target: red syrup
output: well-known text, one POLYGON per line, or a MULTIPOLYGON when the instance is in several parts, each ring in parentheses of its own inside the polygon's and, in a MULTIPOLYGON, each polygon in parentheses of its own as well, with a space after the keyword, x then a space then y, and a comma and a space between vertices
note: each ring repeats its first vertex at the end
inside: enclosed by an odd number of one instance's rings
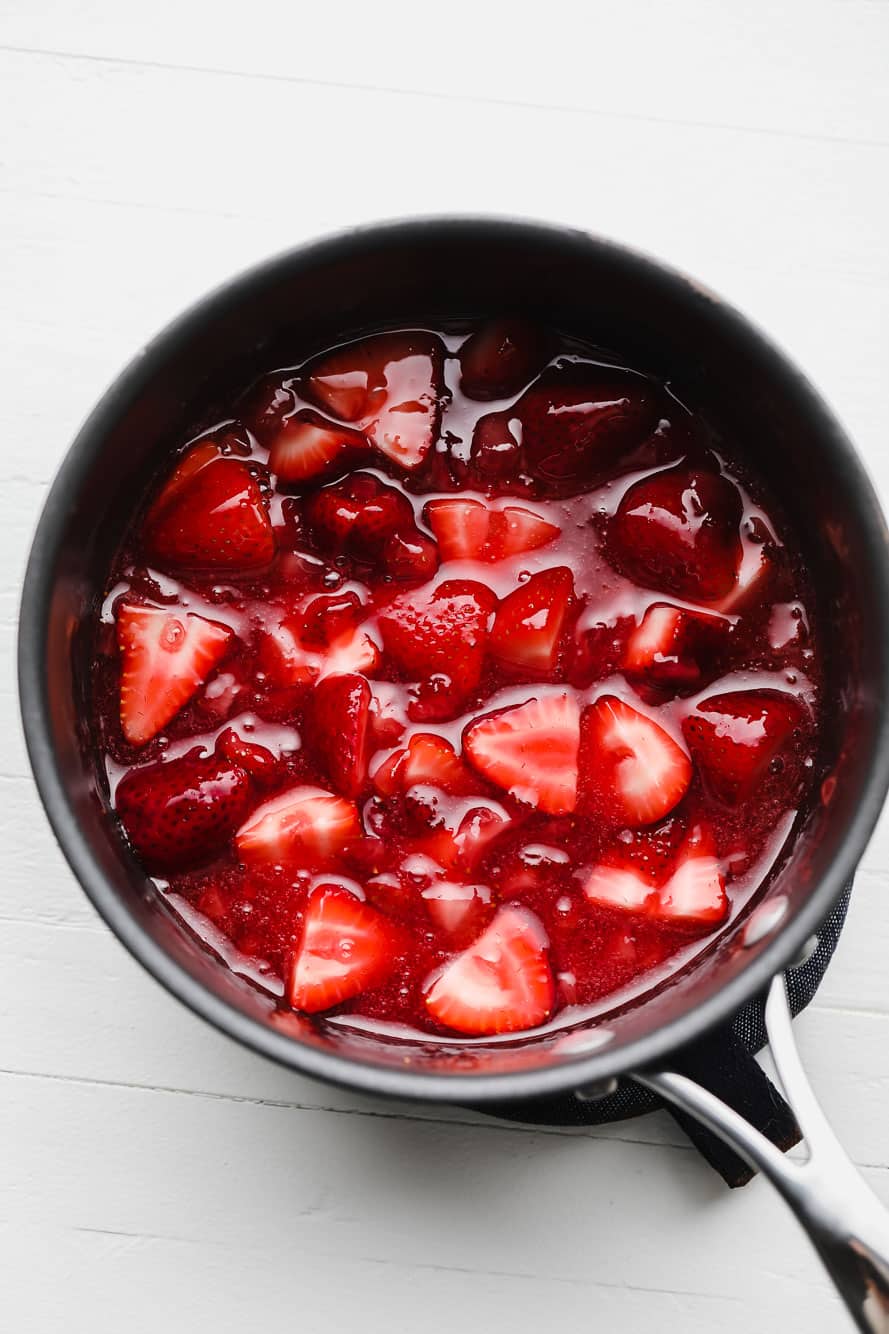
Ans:
POLYGON ((296 1010, 467 1037, 515 1032, 577 1017, 680 966, 741 911, 775 862, 816 779, 820 669, 813 600, 792 534, 737 454, 662 384, 549 332, 504 319, 460 334, 407 330, 370 336, 269 375, 232 403, 228 418, 184 444, 131 529, 108 580, 95 663, 95 721, 115 808, 134 850, 178 914, 231 966, 296 1010))

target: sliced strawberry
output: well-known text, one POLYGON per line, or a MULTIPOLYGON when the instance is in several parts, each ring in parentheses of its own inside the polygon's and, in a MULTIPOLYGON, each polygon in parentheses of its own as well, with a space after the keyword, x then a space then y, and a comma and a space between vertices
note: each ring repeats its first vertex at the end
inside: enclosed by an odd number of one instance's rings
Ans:
POLYGON ((380 658, 379 650, 376 644, 365 631, 360 629, 353 632, 348 632, 332 641, 322 659, 319 670, 322 677, 335 674, 356 673, 371 675, 378 669, 380 658))
POLYGON ((120 783, 115 794, 116 810, 136 851, 151 868, 181 868, 219 854, 246 814, 250 804, 252 788, 248 774, 235 763, 214 758, 186 757, 131 770, 120 783))
POLYGON ((603 696, 584 711, 580 728, 580 770, 581 780, 578 804, 580 811, 613 823, 634 826, 654 823, 668 813, 683 797, 691 781, 692 769, 688 756, 664 730, 645 715, 613 696, 603 696))
POLYGON ((442 350, 439 340, 420 332, 413 334, 382 334, 341 348, 313 366, 305 391, 312 399, 335 416, 359 425, 374 445, 395 462, 408 469, 417 468, 431 448, 437 428, 442 387, 442 350))
POLYGON ((714 601, 726 597, 735 587, 741 554, 739 527, 742 511, 741 496, 732 482, 719 472, 693 468, 684 464, 640 480, 626 492, 611 523, 609 551, 616 566, 638 582, 684 598, 714 601))
POLYGON ((520 441, 521 424, 513 411, 487 413, 478 420, 474 429, 469 456, 475 473, 487 482, 515 479, 521 471, 522 450, 520 441))
POLYGON ((489 638, 489 650, 499 661, 533 674, 544 675, 552 673, 556 665, 563 630, 573 592, 573 578, 571 570, 566 567, 554 567, 534 575, 505 598, 498 610, 489 638))
POLYGON ((636 913, 645 913, 649 900, 656 892, 654 885, 635 868, 603 862, 592 869, 583 886, 587 899, 596 906, 623 912, 636 913))
POLYGON ((543 477, 558 480, 584 478, 602 471, 624 454, 642 443, 657 426, 661 405, 657 392, 649 382, 639 377, 604 376, 600 381, 582 380, 576 383, 576 376, 561 372, 531 387, 516 406, 515 412, 522 424, 522 443, 530 468, 543 477))
POLYGON ((573 811, 576 802, 580 724, 579 706, 572 695, 563 694, 532 699, 521 705, 506 709, 474 721, 464 730, 463 745, 468 759, 488 779, 518 799, 551 814, 564 814, 573 811))
POLYGON ((455 863, 472 873, 495 841, 516 823, 501 805, 490 801, 466 811, 453 838, 455 849, 455 863))
POLYGON ((691 831, 677 857, 675 868, 669 878, 660 888, 653 904, 653 915, 676 926, 702 927, 713 926, 723 921, 728 914, 729 906, 723 874, 715 854, 715 845, 709 830, 702 826, 696 826, 691 831))
POLYGON ((349 554, 360 560, 369 560, 377 557, 389 538, 400 532, 416 532, 413 511, 407 496, 370 474, 359 472, 317 491, 305 504, 306 518, 316 540, 325 551, 349 554))
POLYGON ((304 717, 305 735, 335 788, 346 796, 357 797, 366 786, 369 751, 369 733, 368 726, 371 691, 367 681, 359 674, 327 676, 314 687, 306 706, 304 717))
POLYGON ((124 735, 131 744, 144 745, 164 727, 203 684, 228 651, 234 636, 230 629, 192 614, 170 609, 125 604, 118 612, 117 634, 121 655, 120 715, 124 735))
POLYGON ((451 937, 464 937, 478 927, 484 908, 491 900, 491 891, 488 886, 449 881, 438 881, 422 891, 421 895, 432 920, 437 927, 451 937))
POLYGON ((701 702, 683 724, 685 739, 707 786, 719 800, 734 805, 748 797, 765 776, 771 765, 803 720, 803 708, 792 695, 776 691, 738 691, 713 696, 701 702))
POLYGON ((308 1013, 324 1011, 381 984, 391 972, 397 959, 397 932, 386 918, 341 886, 324 886, 315 891, 308 900, 302 931, 287 978, 287 999, 292 1008, 308 1013))
POLYGON ((230 572, 247 572, 266 567, 275 556, 275 536, 258 482, 244 459, 223 457, 206 441, 185 456, 150 509, 143 527, 143 541, 147 554, 160 563, 185 570, 222 568, 230 572))
POLYGON ((743 551, 735 585, 726 597, 713 604, 713 609, 727 615, 741 614, 765 594, 775 574, 775 564, 768 551, 762 545, 754 546, 748 544, 743 551))
POLYGON ((477 686, 482 672, 487 634, 488 611, 473 594, 454 594, 437 589, 429 596, 414 594, 401 596, 379 613, 379 624, 385 651, 390 660, 407 679, 428 682, 429 678, 440 678, 444 693, 456 703, 477 686))
POLYGON ((379 768, 374 776, 375 787, 384 795, 390 795, 417 785, 436 787, 451 795, 465 795, 479 790, 477 780, 458 756, 450 742, 434 734, 418 733, 411 738, 407 748, 398 751, 379 768))
POLYGON ((681 694, 693 690, 700 684, 706 667, 724 646, 731 629, 731 623, 721 617, 697 613, 663 604, 654 604, 648 608, 642 620, 629 636, 622 664, 628 676, 647 682, 662 690, 681 694))
MULTIPOLYGON (((263 670, 273 683, 279 686, 303 689, 319 678, 330 675, 352 673, 372 674, 379 667, 380 653, 376 645, 364 629, 345 630, 320 647, 308 647, 303 637, 307 629, 304 613, 286 617, 265 632, 260 640, 259 655, 263 670)), ((315 636, 308 642, 318 644, 315 636)))
POLYGON ((540 368, 546 357, 546 342, 539 329, 525 321, 513 318, 501 318, 487 321, 462 344, 459 354, 461 369, 461 389, 470 399, 483 400, 505 397, 519 391, 540 368))
POLYGON ((270 799, 258 807, 236 833, 237 850, 242 861, 282 863, 297 857, 318 864, 326 864, 340 853, 347 842, 360 834, 360 824, 357 810, 353 802, 314 786, 296 786, 270 799))
POLYGON ((444 1026, 462 1033, 480 1035, 512 1032, 534 1027, 544 1022, 553 1008, 555 997, 554 981, 547 954, 547 939, 539 920, 527 909, 511 904, 500 909, 491 924, 471 946, 451 960, 427 985, 425 1004, 431 1016, 444 1026))
POLYGON ((367 439, 360 433, 328 420, 313 410, 302 410, 285 420, 270 442, 269 468, 284 483, 299 483, 334 471, 342 471, 370 448, 367 439))
POLYGON ((477 500, 457 497, 430 501, 426 508, 426 516, 435 536, 443 560, 478 560, 494 562, 535 549, 547 544, 560 535, 560 529, 527 508, 516 506, 495 509, 477 500))

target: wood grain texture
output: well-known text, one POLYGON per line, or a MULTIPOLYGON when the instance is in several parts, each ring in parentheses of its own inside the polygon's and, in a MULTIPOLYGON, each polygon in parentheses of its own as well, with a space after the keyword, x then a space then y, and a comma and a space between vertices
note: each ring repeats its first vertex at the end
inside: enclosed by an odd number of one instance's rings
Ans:
MULTIPOLYGON (((752 315, 810 373, 853 433, 885 499, 889 499, 885 372, 889 357, 887 4, 877 0, 790 0, 776 7, 689 1, 566 5, 525 18, 454 0, 444 24, 413 3, 305 8, 259 0, 230 20, 194 0, 137 7, 104 0, 2 0, 0 10, 0 334, 5 432, 0 510, 0 849, 0 1275, 5 1327, 42 1334, 298 1326, 301 1330, 459 1328, 523 1334, 559 1322, 641 1332, 677 1324, 690 1334, 791 1327, 827 1334, 848 1324, 800 1233, 762 1182, 729 1196, 663 1115, 573 1134, 501 1126, 465 1112, 379 1103, 295 1077, 228 1042, 182 1009, 141 972, 93 914, 53 844, 30 779, 16 712, 13 656, 18 595, 30 536, 49 482, 77 426, 119 367, 175 312, 236 270, 301 239, 378 217, 438 211, 516 213, 565 221, 618 237, 688 269, 752 315)), ((847 930, 818 999, 797 1025, 804 1057, 836 1128, 880 1196, 889 1201, 889 820, 884 819, 861 868, 847 930)))

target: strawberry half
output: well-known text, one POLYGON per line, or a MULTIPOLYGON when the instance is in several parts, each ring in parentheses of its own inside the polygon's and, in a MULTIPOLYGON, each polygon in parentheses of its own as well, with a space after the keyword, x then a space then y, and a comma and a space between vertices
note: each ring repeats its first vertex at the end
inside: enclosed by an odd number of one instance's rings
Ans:
POLYGON ((522 422, 522 443, 530 468, 543 477, 563 481, 594 475, 643 442, 654 430, 659 420, 661 404, 651 384, 640 378, 616 375, 597 382, 575 382, 563 372, 531 387, 516 406, 515 413, 522 422))
POLYGON ((498 610, 489 638, 489 652, 500 661, 523 671, 541 675, 551 674, 556 665, 563 630, 573 592, 573 578, 571 570, 566 567, 555 567, 534 575, 505 598, 498 610))
POLYGON ((123 734, 132 745, 143 745, 163 729, 204 683, 228 651, 234 635, 230 629, 193 614, 168 609, 126 604, 119 609, 117 617, 117 635, 121 656, 120 715, 123 734))
POLYGON ((584 711, 580 726, 580 788, 578 806, 582 812, 613 823, 634 826, 656 823, 682 799, 691 781, 692 767, 687 755, 663 729, 646 716, 614 696, 603 696, 584 711))
POLYGON ((370 687, 364 677, 356 674, 327 676, 316 685, 307 703, 304 715, 304 726, 306 737, 337 790, 348 797, 357 797, 366 786, 369 751, 369 711, 372 697, 370 687))
POLYGON ((300 483, 333 471, 342 471, 359 456, 369 450, 369 442, 362 434, 331 421, 311 410, 302 410, 283 421, 279 430, 270 441, 269 467, 279 480, 288 483, 300 483))
POLYGON ((392 795, 416 785, 436 787, 451 795, 466 795, 478 791, 477 780, 457 754, 450 742, 434 734, 419 733, 412 737, 407 747, 396 752, 379 767, 374 776, 374 786, 383 795, 392 795))
POLYGON ((245 460, 222 456, 210 442, 204 442, 188 453, 174 471, 146 517, 143 529, 143 543, 147 554, 161 564, 189 570, 224 569, 229 572, 250 572, 268 566, 275 556, 275 536, 259 485, 245 460))
POLYGON ((404 595, 379 612, 379 625, 385 651, 389 659, 406 679, 420 681, 434 690, 438 687, 445 710, 458 707, 463 698, 479 684, 484 660, 489 612, 481 598, 470 592, 451 593, 444 584, 430 595, 404 595))
POLYGON ((573 695, 561 694, 532 699, 521 705, 505 709, 472 722, 464 731, 463 744, 466 756, 482 775, 518 799, 551 814, 568 814, 575 809, 578 777, 578 749, 580 733, 580 710, 573 695))
POLYGON ((307 1013, 321 1012, 381 984, 392 971, 397 958, 396 932, 387 919, 341 886, 325 886, 315 891, 308 900, 302 931, 287 977, 287 999, 294 1009, 307 1013))
POLYGON ((704 667, 725 646, 732 624, 721 617, 697 613, 663 604, 654 604, 647 609, 642 620, 628 637, 623 662, 624 670, 628 676, 655 686, 661 691, 679 694, 689 693, 701 683, 704 667))
POLYGON ((296 786, 274 797, 259 806, 237 832, 236 840, 238 853, 242 861, 284 863, 294 858, 322 865, 328 864, 342 851, 347 842, 360 834, 360 823, 356 806, 352 802, 320 788, 309 786, 296 786))
POLYGON ((449 962, 427 985, 425 1004, 432 1017, 445 1027, 470 1035, 486 1035, 517 1031, 538 1026, 547 1019, 554 1005, 555 989, 547 952, 547 938, 539 921, 531 912, 516 905, 509 905, 499 910, 491 924, 472 945, 449 962))
POLYGON ((793 733, 803 722, 803 708, 793 696, 778 691, 738 691, 713 696, 701 702, 683 724, 685 739, 707 786, 719 800, 733 806, 751 795, 793 733))
POLYGON ((417 468, 431 448, 437 429, 442 382, 442 348, 438 340, 420 332, 413 334, 383 334, 343 347, 312 366, 306 388, 307 395, 335 417, 357 424, 380 451, 406 469, 417 468))
POLYGON ((508 396, 520 390, 539 369, 546 357, 546 343, 539 330, 525 321, 513 318, 501 318, 488 321, 467 338, 460 348, 461 381, 460 386, 464 394, 476 400, 485 400, 508 396))
POLYGON ((131 770, 118 786, 115 797, 115 807, 132 845, 150 868, 181 868, 210 857, 218 856, 245 816, 251 802, 251 782, 245 770, 227 759, 212 758, 186 757, 131 770))
POLYGON ((715 601, 725 598, 735 588, 741 555, 739 528, 742 511, 741 496, 732 482, 719 472, 697 469, 684 464, 643 479, 629 488, 612 519, 608 542, 609 553, 616 566, 639 583, 691 600, 715 601))
POLYGON ((425 516, 436 538, 442 560, 476 560, 496 562, 546 545, 560 535, 561 529, 527 508, 511 505, 496 509, 480 501, 465 498, 431 500, 426 507, 425 516))

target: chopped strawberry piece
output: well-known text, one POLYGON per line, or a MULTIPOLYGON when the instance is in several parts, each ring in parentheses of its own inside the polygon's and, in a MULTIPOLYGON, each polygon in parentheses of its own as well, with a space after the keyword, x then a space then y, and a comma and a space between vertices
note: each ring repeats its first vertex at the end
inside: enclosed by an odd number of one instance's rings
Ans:
POLYGON ((573 383, 563 372, 531 387, 514 409, 522 424, 522 443, 530 468, 543 477, 561 481, 588 477, 600 473, 624 454, 643 443, 658 424, 661 404, 648 381, 632 376, 608 378, 597 382, 573 383))
POLYGON ((427 985, 425 1001, 429 1013, 443 1026, 462 1033, 480 1035, 512 1032, 541 1025, 548 1017, 555 1002, 555 988, 547 953, 547 938, 539 921, 531 912, 516 905, 507 905, 499 910, 491 924, 471 946, 451 960, 427 985))
POLYGON ((397 960, 397 931, 386 918, 341 886, 324 886, 315 891, 308 900, 302 932, 293 957, 287 980, 287 999, 292 1008, 308 1013, 321 1012, 380 985, 392 971, 397 960))
POLYGON ((748 544, 744 549, 738 570, 736 584, 729 593, 713 605, 713 609, 727 615, 735 615, 743 613, 758 599, 764 595, 775 574, 774 562, 766 549, 762 546, 752 546, 748 544))
POLYGON ((346 628, 338 632, 339 624, 348 627, 349 615, 332 616, 320 630, 311 610, 316 604, 311 603, 307 612, 286 616, 263 634, 260 640, 259 654, 264 672, 275 685, 303 689, 319 678, 335 674, 358 673, 369 675, 378 669, 380 658, 379 649, 364 629, 346 628), (332 636, 324 642, 324 633, 332 636))
POLYGON ((389 538, 400 532, 414 533, 415 529, 413 510, 406 496, 370 474, 359 472, 321 489, 306 502, 305 515, 316 540, 326 551, 346 553, 360 560, 370 560, 378 555, 389 538))
POLYGON ((304 647, 311 650, 325 650, 333 642, 353 632, 366 614, 358 595, 353 591, 324 594, 313 597, 299 608, 302 624, 299 637, 304 647))
POLYGON ((523 671, 548 676, 555 669, 563 630, 573 592, 573 578, 571 570, 566 567, 557 567, 538 572, 505 598, 500 605, 489 637, 489 652, 500 661, 523 671))
POLYGON ((423 333, 411 334, 382 334, 347 346, 324 358, 312 368, 306 391, 312 399, 335 416, 357 424, 380 451, 407 470, 418 467, 432 446, 437 431, 442 383, 442 348, 437 339, 423 333))
POLYGON ((477 500, 462 498, 432 500, 426 507, 426 517, 435 535, 443 560, 478 560, 494 562, 535 549, 547 544, 560 535, 560 529, 527 508, 516 506, 495 509, 477 500))
POLYGON ((374 776, 374 783, 380 794, 391 795, 417 785, 436 787, 451 795, 465 795, 479 790, 477 780, 456 753, 450 742, 434 734, 418 733, 411 738, 407 748, 398 751, 380 766, 374 776))
POLYGON ((520 440, 521 424, 513 411, 506 411, 486 414, 477 421, 473 434, 470 451, 470 457, 475 473, 487 483, 513 479, 520 473, 522 453, 520 440))
POLYGON ((350 673, 373 674, 379 666, 380 656, 378 647, 365 631, 357 630, 332 640, 319 666, 320 676, 350 673))
POLYGON ((278 759, 268 748, 255 742, 244 739, 233 727, 227 727, 216 740, 215 753, 242 767, 259 786, 273 785, 279 775, 280 767, 278 759))
POLYGON ((439 554, 435 543, 421 533, 415 528, 392 534, 386 541, 381 554, 381 560, 387 573, 400 582, 424 582, 433 577, 439 565, 439 554))
POLYGON ((131 744, 143 745, 160 732, 208 678, 228 651, 234 636, 230 629, 192 614, 169 609, 126 604, 119 609, 117 621, 117 633, 121 656, 120 717, 124 735, 131 744))
POLYGON ((623 663, 627 675, 653 685, 662 690, 686 694, 701 683, 704 664, 712 663, 727 639, 731 629, 731 623, 721 617, 697 613, 663 604, 654 604, 648 608, 642 620, 628 638, 623 663))
POLYGON ((498 597, 491 588, 475 580, 465 579, 447 579, 438 584, 436 590, 437 594, 444 597, 457 596, 468 596, 473 598, 484 611, 489 618, 498 606, 498 597))
POLYGON ((592 869, 584 884, 584 891, 588 900, 597 906, 632 913, 645 912, 650 897, 655 893, 655 888, 649 880, 634 868, 602 863, 592 869))
POLYGON ((603 696, 584 711, 580 728, 580 788, 578 805, 580 810, 613 823, 634 826, 656 823, 682 799, 691 781, 692 769, 688 756, 664 730, 645 715, 613 696, 603 696))
POLYGON ((803 721, 803 708, 792 695, 776 691, 737 691, 713 696, 699 703, 682 725, 686 741, 707 786, 719 800, 734 805, 748 797, 762 780, 780 752, 803 721))
POLYGON ((220 568, 230 572, 249 572, 269 565, 275 554, 275 539, 269 515, 257 480, 244 459, 224 457, 207 441, 187 453, 150 509, 143 526, 143 542, 147 553, 161 564, 187 570, 220 568))
POLYGON ((501 835, 514 826, 515 822, 501 805, 489 801, 467 811, 460 823, 454 838, 456 862, 469 872, 473 872, 491 846, 501 835))
POLYGON ((638 481, 626 492, 612 521, 608 546, 614 563, 625 573, 643 584, 685 598, 713 601, 726 597, 735 588, 741 553, 739 527, 742 511, 741 497, 735 485, 719 472, 696 469, 684 464, 638 481))
POLYGON ((151 868, 182 868, 218 855, 245 816, 251 802, 251 782, 245 770, 227 759, 186 757, 131 770, 118 786, 115 797, 116 809, 134 849, 151 868))
POLYGON ((369 732, 368 725, 372 690, 362 675, 328 675, 315 686, 308 700, 304 716, 306 738, 338 791, 349 797, 358 797, 366 785, 369 753, 369 732))
POLYGON ((236 833, 237 850, 242 861, 282 863, 298 858, 323 865, 336 858, 348 841, 361 833, 358 813, 353 802, 314 786, 296 786, 270 799, 258 807, 236 833))
POLYGON ((521 705, 505 709, 472 722, 464 731, 463 743, 466 756, 484 776, 516 798, 551 814, 565 814, 574 810, 577 790, 580 725, 579 705, 573 695, 563 694, 532 699, 521 705))
POLYGON ((715 851, 712 835, 703 826, 695 826, 678 854, 675 868, 666 883, 660 887, 654 907, 654 916, 679 926, 703 927, 716 925, 724 920, 729 910, 724 879, 715 851))
POLYGON ((502 318, 488 321, 467 338, 460 349, 461 389, 470 399, 483 400, 505 397, 519 391, 540 368, 546 357, 546 343, 540 331, 525 321, 513 318, 502 318))
POLYGON ((369 448, 369 442, 362 434, 331 421, 311 410, 302 410, 285 420, 270 443, 269 467, 279 480, 288 483, 300 483, 334 471, 342 471, 369 448))
POLYGON ((473 594, 453 594, 437 589, 429 596, 405 595, 392 602, 378 616, 385 651, 390 660, 407 679, 422 681, 437 677, 443 679, 444 694, 456 704, 479 684, 484 660, 488 611, 473 594))
POLYGON ((488 886, 450 881, 437 881, 422 891, 422 897, 432 920, 437 927, 451 937, 464 937, 477 929, 485 906, 491 902, 491 891, 488 886))

